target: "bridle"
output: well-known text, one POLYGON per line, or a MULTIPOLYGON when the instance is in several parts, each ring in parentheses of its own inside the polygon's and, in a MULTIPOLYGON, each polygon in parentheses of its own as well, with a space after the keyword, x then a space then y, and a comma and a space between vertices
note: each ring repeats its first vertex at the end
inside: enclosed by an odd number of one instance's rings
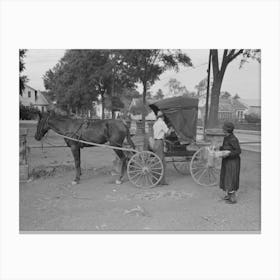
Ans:
POLYGON ((42 130, 48 125, 48 120, 49 122, 50 115, 48 115, 45 120, 41 123, 41 121, 39 124, 40 126, 38 130, 40 134, 42 134, 42 130))

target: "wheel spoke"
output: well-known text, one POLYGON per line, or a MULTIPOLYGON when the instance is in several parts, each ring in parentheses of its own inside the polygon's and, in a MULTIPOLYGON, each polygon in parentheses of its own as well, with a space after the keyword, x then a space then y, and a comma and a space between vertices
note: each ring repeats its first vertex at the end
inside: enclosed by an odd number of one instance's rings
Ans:
POLYGON ((196 174, 197 175, 204 171, 204 168, 200 168, 200 169, 197 170, 199 171, 193 172, 193 174, 196 178, 196 174))
POLYGON ((201 177, 204 175, 207 170, 206 168, 200 175, 198 179, 196 180, 200 181, 201 177))
POLYGON ((152 179, 150 175, 150 172, 149 174, 148 172, 147 177, 151 185, 153 185, 152 179))
POLYGON ((144 167, 137 162, 138 161, 133 161, 133 164, 135 164, 139 166, 140 168, 144 167))
POLYGON ((161 175, 162 173, 160 171, 160 173, 153 170, 150 171, 154 174, 156 174, 161 175))
POLYGON ((142 174, 143 173, 138 173, 130 177, 130 179, 133 179, 137 177, 137 176, 141 176, 142 174))
POLYGON ((200 169, 206 167, 204 166, 198 166, 196 167, 192 167, 192 170, 195 170, 200 169))
POLYGON ((149 166, 151 167, 159 165, 161 166, 161 163, 159 162, 157 162, 149 166))
POLYGON ((159 177, 153 175, 153 174, 150 173, 150 174, 152 177, 153 178, 157 179, 155 180, 158 181, 161 176, 157 176, 159 177))
POLYGON ((204 173, 205 169, 201 169, 195 173, 193 173, 194 177, 197 179, 200 175, 204 173))
POLYGON ((145 179, 145 185, 143 186, 147 186, 148 184, 147 174, 145 174, 147 173, 143 174, 145 179))
POLYGON ((131 173, 141 173, 143 171, 141 170, 130 170, 131 173))
POLYGON ((138 182, 140 178, 141 179, 143 177, 139 176, 134 182, 135 185, 138 186, 139 186, 138 182))

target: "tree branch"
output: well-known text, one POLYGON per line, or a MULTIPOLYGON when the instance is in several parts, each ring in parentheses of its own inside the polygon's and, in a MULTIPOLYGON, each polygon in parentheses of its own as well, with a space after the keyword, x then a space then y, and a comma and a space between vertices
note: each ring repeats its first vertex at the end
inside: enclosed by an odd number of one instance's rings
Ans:
POLYGON ((232 50, 230 54, 232 53, 232 54, 229 58, 229 62, 230 62, 236 58, 238 56, 243 53, 244 49, 240 49, 237 53, 234 54, 235 50, 232 50))
POLYGON ((224 75, 226 68, 229 62, 229 57, 231 53, 228 56, 228 51, 229 50, 225 49, 223 54, 223 58, 221 68, 219 74, 220 76, 221 74, 221 77, 224 75))

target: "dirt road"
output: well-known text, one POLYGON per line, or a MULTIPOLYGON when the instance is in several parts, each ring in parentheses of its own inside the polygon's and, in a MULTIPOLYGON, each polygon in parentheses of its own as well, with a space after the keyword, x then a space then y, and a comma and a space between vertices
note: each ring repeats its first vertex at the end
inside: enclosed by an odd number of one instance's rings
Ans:
MULTIPOLYGON (((87 148, 82 150, 82 169, 83 173, 81 183, 77 185, 71 184, 74 174, 73 159, 69 148, 31 149, 29 154, 31 168, 33 172, 33 178, 30 182, 20 184, 20 228, 21 232, 36 231, 82 231, 107 232, 118 231, 122 232, 139 231, 153 232, 158 231, 164 232, 199 231, 260 231, 260 153, 242 151, 242 161, 241 182, 237 205, 227 205, 222 199, 223 194, 218 187, 204 187, 196 185, 190 176, 179 175, 172 166, 168 166, 167 175, 169 185, 145 190, 134 187, 130 182, 126 182, 121 185, 114 184, 116 177, 111 174, 114 156, 113 151, 96 148, 87 148)), ((64 143, 51 133, 47 141, 53 144, 64 143)), ((29 145, 39 145, 33 138, 34 131, 30 130, 28 139, 29 145)))

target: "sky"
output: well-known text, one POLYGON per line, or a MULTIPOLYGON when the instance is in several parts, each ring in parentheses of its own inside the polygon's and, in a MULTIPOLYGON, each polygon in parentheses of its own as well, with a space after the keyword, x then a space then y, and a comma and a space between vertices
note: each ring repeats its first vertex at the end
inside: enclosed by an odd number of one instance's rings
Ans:
MULTIPOLYGON (((261 91, 260 82, 261 65, 255 61, 250 61, 249 63, 245 63, 241 69, 239 68, 240 62, 240 58, 238 58, 229 64, 225 74, 221 90, 230 92, 233 95, 237 94, 244 99, 256 99, 260 100, 261 91)), ((167 84, 170 78, 175 78, 190 91, 195 91, 195 86, 203 79, 207 76, 207 66, 209 50, 185 50, 184 51, 191 59, 194 67, 181 68, 179 72, 171 71, 167 71, 160 76, 160 80, 153 85, 151 89, 152 93, 155 93, 160 87, 166 95, 168 91, 167 84)), ((50 49, 29 49, 25 58, 25 64, 26 68, 24 73, 28 76, 29 80, 28 84, 32 87, 38 90, 45 90, 42 77, 47 71, 55 66, 63 56, 66 50, 50 49)), ((141 92, 141 86, 137 89, 141 92)), ((223 51, 219 51, 220 55, 223 51)))

